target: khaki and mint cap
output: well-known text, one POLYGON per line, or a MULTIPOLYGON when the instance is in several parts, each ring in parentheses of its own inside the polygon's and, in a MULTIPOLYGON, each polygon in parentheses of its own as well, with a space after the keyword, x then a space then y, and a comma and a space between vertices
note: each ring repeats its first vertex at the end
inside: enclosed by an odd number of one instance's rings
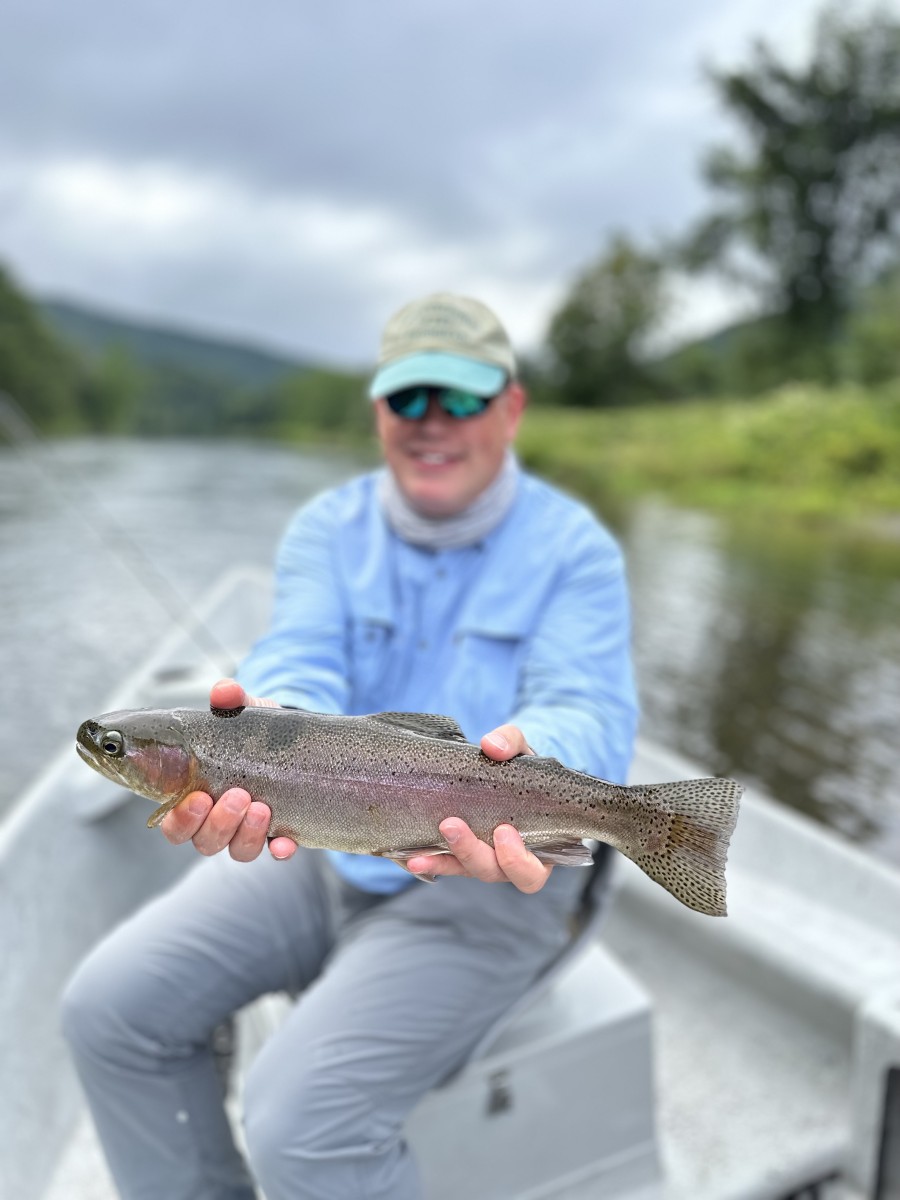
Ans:
POLYGON ((437 293, 408 304, 391 317, 384 330, 377 368, 369 389, 372 399, 412 386, 429 385, 461 388, 482 396, 495 396, 517 371, 510 339, 501 323, 488 307, 474 299, 449 293, 437 293))

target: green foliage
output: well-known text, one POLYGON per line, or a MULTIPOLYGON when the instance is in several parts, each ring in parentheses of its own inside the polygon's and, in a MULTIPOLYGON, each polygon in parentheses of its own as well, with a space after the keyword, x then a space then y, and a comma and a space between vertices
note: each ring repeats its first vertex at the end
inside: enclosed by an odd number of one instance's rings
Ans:
POLYGON ((266 394, 265 402, 271 406, 272 431, 283 437, 299 440, 317 434, 340 440, 363 439, 370 434, 372 427, 371 405, 366 393, 367 376, 324 369, 316 369, 289 376, 266 394))
POLYGON ((129 321, 78 305, 57 301, 42 301, 39 307, 46 324, 91 363, 101 362, 111 352, 149 371, 175 369, 182 378, 217 379, 231 389, 257 391, 267 387, 302 367, 301 363, 284 355, 204 335, 129 321))
POLYGON ((372 417, 362 374, 319 369, 307 370, 283 358, 234 344, 133 325, 69 305, 47 305, 38 310, 0 270, 0 387, 8 392, 41 431, 55 433, 87 431, 148 436, 260 436, 307 440, 318 437, 362 443, 371 437, 372 417), (40 317, 44 311, 69 342, 61 341, 40 317))
POLYGON ((900 186, 900 22, 884 11, 854 17, 830 6, 818 19, 812 55, 805 65, 793 70, 764 42, 757 43, 752 63, 738 70, 709 72, 711 81, 725 109, 743 126, 749 149, 742 155, 730 148, 712 150, 705 165, 706 179, 727 201, 695 231, 685 246, 685 261, 697 268, 713 264, 757 284, 766 307, 783 314, 786 374, 829 378, 837 372, 830 349, 857 292, 898 245, 900 186))
POLYGON ((80 407, 82 376, 77 359, 64 348, 44 325, 33 306, 15 285, 9 275, 0 268, 0 388, 8 393, 37 427, 45 431, 65 432, 80 428, 83 416, 80 407))
POLYGON ((811 516, 852 516, 900 509, 900 381, 872 392, 848 385, 828 390, 815 386, 783 387, 755 401, 725 401, 645 406, 617 412, 578 413, 572 410, 536 410, 529 414, 520 439, 520 452, 527 464, 602 505, 619 496, 659 491, 681 502, 811 516))
POLYGON ((646 399, 659 393, 658 384, 642 362, 641 342, 661 315, 664 304, 662 289, 663 265, 659 258, 638 249, 623 235, 614 236, 603 254, 576 279, 566 299, 551 320, 547 340, 551 357, 550 378, 563 403, 581 407, 616 406, 646 399))
POLYGON ((891 379, 900 378, 900 270, 868 291, 850 316, 842 349, 845 372, 849 377, 867 385, 878 384, 891 379))
POLYGON ((90 368, 82 388, 81 408, 87 428, 94 432, 124 433, 134 430, 136 426, 136 411, 143 383, 141 372, 126 352, 118 347, 108 351, 90 368))
POLYGON ((287 426, 311 426, 330 432, 341 430, 360 433, 367 432, 371 426, 371 406, 366 393, 366 378, 322 369, 318 369, 294 378, 282 387, 281 421, 287 426))

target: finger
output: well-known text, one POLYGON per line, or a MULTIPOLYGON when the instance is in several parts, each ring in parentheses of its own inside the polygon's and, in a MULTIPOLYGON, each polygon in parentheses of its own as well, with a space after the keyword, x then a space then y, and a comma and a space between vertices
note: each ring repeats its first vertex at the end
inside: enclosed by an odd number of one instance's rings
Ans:
POLYGON ((290 838, 279 836, 271 839, 269 843, 269 848, 270 852, 275 859, 281 860, 285 860, 293 856, 297 849, 297 844, 290 838))
MULTIPOLYGON (((477 838, 465 822, 458 818, 448 818, 440 823, 439 828, 452 853, 464 869, 463 873, 486 882, 499 882, 505 877, 498 865, 496 855, 491 847, 477 838)), ((452 870, 434 873, 455 873, 452 870)))
POLYGON ((403 864, 411 873, 419 875, 448 876, 459 876, 468 874, 464 866, 453 854, 421 854, 403 864))
POLYGON ((202 792, 193 792, 166 814, 159 826, 163 834, 171 844, 182 844, 193 838, 207 817, 213 805, 212 797, 202 792))
POLYGON ((210 706, 215 709, 230 709, 244 707, 248 702, 244 689, 235 679, 225 678, 216 682, 212 687, 210 693, 210 706))
POLYGON ((505 724, 486 734, 481 740, 481 748, 485 754, 497 761, 506 761, 518 755, 535 753, 528 745, 524 735, 518 727, 510 724, 505 724))
POLYGON ((529 894, 536 892, 542 888, 549 877, 552 867, 542 863, 526 847, 518 831, 511 825, 501 825, 494 830, 493 837, 494 849, 498 865, 506 878, 520 890, 529 894))
POLYGON ((230 856, 237 861, 248 862, 258 857, 265 846, 267 834, 271 818, 271 811, 267 805, 258 801, 252 801, 247 809, 244 817, 228 846, 230 856))
POLYGON ((213 806, 205 820, 192 839, 196 850, 205 855, 212 855, 224 849, 235 835, 249 807, 251 800, 249 793, 240 788, 232 788, 222 794, 213 806))
POLYGON ((276 701, 270 699, 249 696, 244 689, 236 680, 229 678, 218 680, 212 687, 210 693, 210 705, 212 709, 221 709, 226 710, 245 707, 280 707, 276 701))

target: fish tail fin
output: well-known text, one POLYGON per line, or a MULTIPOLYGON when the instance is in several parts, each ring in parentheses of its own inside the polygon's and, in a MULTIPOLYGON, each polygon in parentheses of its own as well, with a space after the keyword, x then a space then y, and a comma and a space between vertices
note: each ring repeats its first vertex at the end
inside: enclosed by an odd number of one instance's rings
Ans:
POLYGON ((617 847, 650 877, 688 907, 709 915, 723 916, 727 913, 725 867, 728 846, 736 823, 743 786, 731 779, 708 778, 629 788, 640 794, 642 806, 654 813, 649 836, 645 833, 630 844, 617 843, 617 847))

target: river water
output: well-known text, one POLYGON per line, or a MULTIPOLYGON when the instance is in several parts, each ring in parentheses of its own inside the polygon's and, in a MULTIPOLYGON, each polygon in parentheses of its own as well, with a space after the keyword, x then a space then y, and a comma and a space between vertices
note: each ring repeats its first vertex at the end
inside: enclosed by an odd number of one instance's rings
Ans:
MULTIPOLYGON (((643 709, 642 733, 695 759, 705 769, 751 781, 897 865, 900 858, 900 541, 863 541, 729 520, 647 500, 606 516, 624 545, 633 589, 635 655, 643 709)), ((238 443, 101 441, 85 439, 46 444, 25 453, 0 445, 0 659, 7 710, 0 724, 0 814, 7 810, 40 769, 71 737, 79 720, 102 707, 121 677, 136 667, 172 623, 147 567, 141 583, 130 568, 123 532, 188 602, 196 601, 224 569, 237 562, 269 566, 279 534, 294 508, 308 496, 358 469, 350 458, 238 443)))

